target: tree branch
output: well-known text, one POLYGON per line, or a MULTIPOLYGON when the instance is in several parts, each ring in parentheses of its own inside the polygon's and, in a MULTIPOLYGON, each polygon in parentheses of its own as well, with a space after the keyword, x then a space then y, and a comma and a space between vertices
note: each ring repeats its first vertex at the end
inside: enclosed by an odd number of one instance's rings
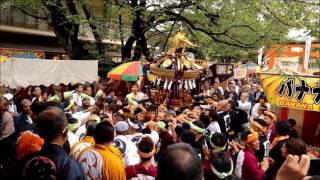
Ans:
POLYGON ((293 0, 296 2, 310 5, 320 6, 320 0, 319 3, 308 2, 301 0, 293 0))
POLYGON ((172 33, 174 27, 176 23, 176 21, 174 21, 172 25, 169 33, 167 37, 164 45, 162 49, 164 51, 166 47, 168 41, 172 33))
POLYGON ((88 22, 93 34, 96 41, 96 46, 100 55, 101 54, 103 53, 102 44, 103 44, 102 42, 102 38, 100 34, 99 35, 98 27, 93 21, 90 13, 87 7, 84 2, 81 2, 82 6, 81 6, 86 18, 88 21, 88 22))
POLYGON ((16 9, 25 14, 36 19, 46 20, 50 19, 48 17, 44 17, 29 13, 27 10, 20 7, 14 6, 10 6, 15 9, 16 9))
POLYGON ((264 1, 265 0, 261 0, 261 2, 263 5, 267 10, 272 17, 274 17, 274 19, 281 23, 282 24, 283 24, 290 27, 296 27, 294 26, 289 24, 280 19, 280 18, 273 13, 264 1))

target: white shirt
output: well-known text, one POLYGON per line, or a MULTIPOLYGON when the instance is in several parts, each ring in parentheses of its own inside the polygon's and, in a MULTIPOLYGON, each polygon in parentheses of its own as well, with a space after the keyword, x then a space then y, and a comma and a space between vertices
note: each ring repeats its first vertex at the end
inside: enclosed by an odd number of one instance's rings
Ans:
POLYGON ((90 102, 90 104, 91 106, 95 104, 95 99, 93 97, 89 96, 90 102))
POLYGON ((127 135, 127 136, 132 142, 137 143, 139 142, 143 135, 145 135, 151 138, 154 144, 157 144, 159 140, 159 134, 155 131, 151 131, 151 134, 147 134, 137 133, 131 135, 127 135))
POLYGON ((82 111, 78 112, 74 113, 73 112, 72 117, 77 119, 81 121, 82 122, 83 121, 91 115, 91 112, 85 112, 85 113, 82 111))
POLYGON ((86 135, 86 125, 85 124, 81 126, 80 126, 75 133, 76 136, 80 139, 86 135))
POLYGON ((81 95, 83 94, 79 95, 77 94, 79 93, 73 93, 73 95, 72 96, 74 101, 76 102, 77 106, 82 106, 82 100, 81 95))
POLYGON ((126 136, 122 135, 119 135, 115 137, 114 142, 116 142, 120 144, 119 150, 123 153, 123 163, 125 167, 132 165, 135 165, 140 163, 140 158, 137 152, 138 152, 138 150, 135 144, 126 136))
POLYGON ((126 97, 126 99, 130 97, 131 98, 136 101, 139 101, 144 99, 144 93, 140 92, 136 92, 138 93, 135 95, 133 93, 129 93, 126 97))
POLYGON ((77 141, 78 143, 79 139, 73 132, 69 131, 68 130, 67 136, 68 134, 68 140, 71 148, 77 141))
POLYGON ((211 134, 217 133, 221 133, 221 130, 218 122, 216 121, 212 121, 214 122, 211 122, 207 128, 207 130, 209 130, 211 134))
POLYGON ((8 112, 12 113, 17 112, 17 107, 13 102, 9 105, 8 112))
POLYGON ((251 108, 251 103, 247 101, 246 100, 243 104, 241 101, 238 101, 239 106, 239 110, 240 109, 246 112, 248 115, 249 116, 251 108))
MULTIPOLYGON (((261 103, 256 103, 253 107, 251 111, 251 115, 250 119, 255 119, 263 117, 262 118, 264 117, 260 115, 259 115, 258 111, 260 104, 261 103)), ((270 104, 268 103, 266 103, 267 109, 269 112, 270 108, 270 104)))

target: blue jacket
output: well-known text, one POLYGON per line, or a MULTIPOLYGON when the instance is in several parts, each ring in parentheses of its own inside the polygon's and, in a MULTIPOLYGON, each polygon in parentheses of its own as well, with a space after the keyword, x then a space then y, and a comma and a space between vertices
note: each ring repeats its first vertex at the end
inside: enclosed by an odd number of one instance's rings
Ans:
POLYGON ((30 155, 23 160, 22 164, 21 179, 37 179, 38 175, 53 176, 60 180, 85 180, 85 178, 81 165, 76 161, 72 158, 69 155, 61 146, 54 144, 47 144, 45 143, 42 147, 41 151, 34 154, 30 155))
POLYGON ((15 132, 17 136, 19 136, 21 132, 29 130, 32 130, 33 126, 33 125, 28 122, 28 116, 26 114, 22 113, 21 113, 17 115, 14 120, 15 128, 15 132))

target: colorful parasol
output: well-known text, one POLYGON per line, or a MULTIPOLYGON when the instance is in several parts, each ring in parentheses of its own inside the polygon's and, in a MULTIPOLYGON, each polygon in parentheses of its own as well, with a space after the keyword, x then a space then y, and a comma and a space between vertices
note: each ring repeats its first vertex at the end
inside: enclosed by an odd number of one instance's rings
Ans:
MULTIPOLYGON (((126 63, 125 63, 118 66, 111 70, 108 74, 108 78, 115 80, 134 81, 135 81, 139 80, 139 76, 142 76, 143 74, 142 69, 142 65, 140 61, 134 61, 126 63)), ((154 75, 153 77, 149 72, 148 77, 149 80, 154 79, 154 75)))

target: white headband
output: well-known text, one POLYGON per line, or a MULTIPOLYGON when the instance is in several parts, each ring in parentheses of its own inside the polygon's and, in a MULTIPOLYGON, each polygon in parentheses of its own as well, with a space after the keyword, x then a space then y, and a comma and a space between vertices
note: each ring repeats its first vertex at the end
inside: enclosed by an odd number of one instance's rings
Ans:
POLYGON ((212 171, 218 178, 223 179, 224 179, 229 176, 232 175, 233 171, 233 163, 231 160, 231 168, 229 172, 222 172, 222 173, 216 170, 210 162, 210 166, 212 171))
POLYGON ((141 127, 139 125, 134 123, 128 118, 128 122, 129 126, 130 126, 135 129, 139 129, 141 127))

